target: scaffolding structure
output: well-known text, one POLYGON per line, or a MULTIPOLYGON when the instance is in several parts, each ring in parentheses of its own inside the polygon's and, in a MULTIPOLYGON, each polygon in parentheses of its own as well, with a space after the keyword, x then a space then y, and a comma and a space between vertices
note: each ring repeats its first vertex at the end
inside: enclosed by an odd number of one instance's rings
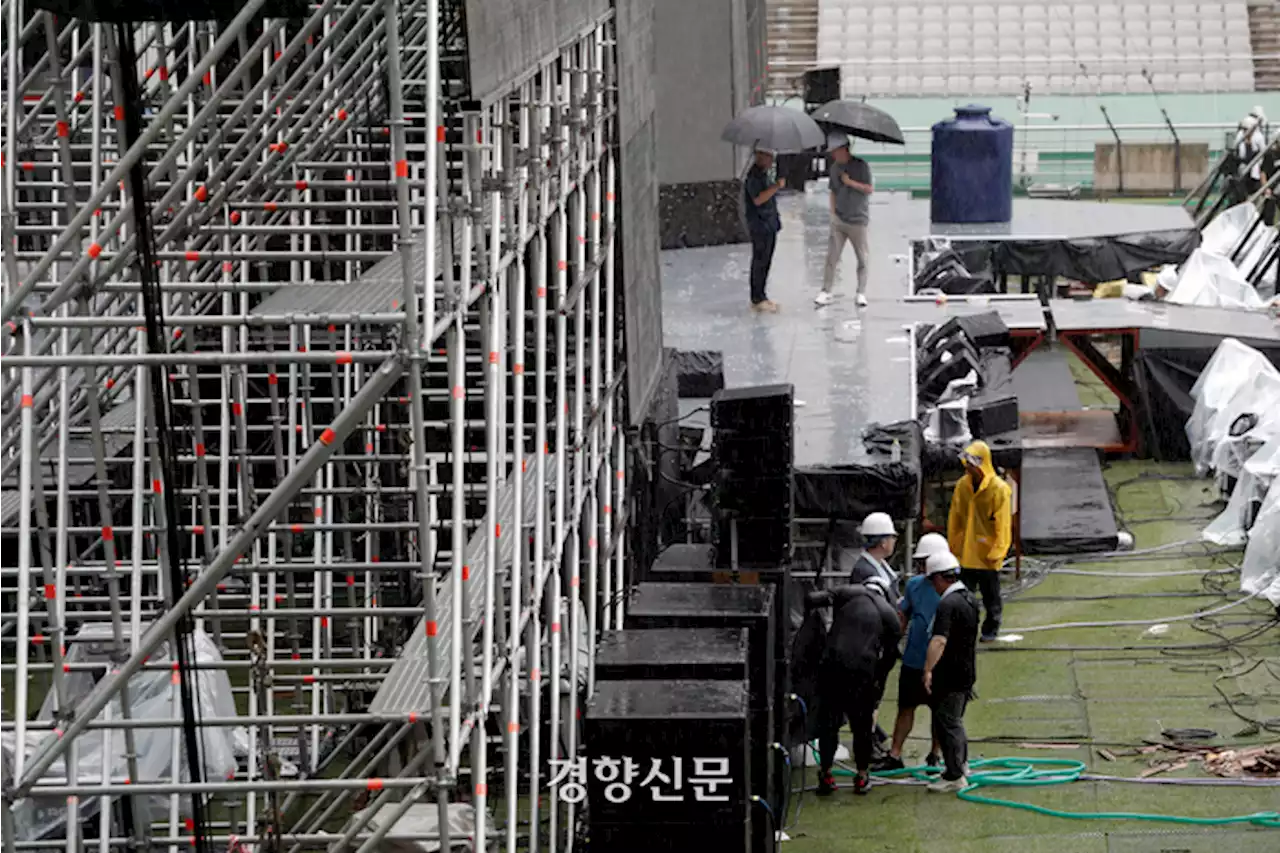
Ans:
POLYGON ((0 595, 4 850, 374 851, 393 841, 437 849, 572 850, 577 816, 558 770, 578 752, 578 700, 591 691, 591 637, 621 624, 626 572, 625 368, 616 273, 616 45, 611 12, 499 95, 475 102, 467 96, 464 4, 458 0, 321 0, 295 19, 262 17, 268 0, 246 0, 232 21, 114 25, 56 18, 25 0, 5 0, 3 71, 3 554, 0 595))

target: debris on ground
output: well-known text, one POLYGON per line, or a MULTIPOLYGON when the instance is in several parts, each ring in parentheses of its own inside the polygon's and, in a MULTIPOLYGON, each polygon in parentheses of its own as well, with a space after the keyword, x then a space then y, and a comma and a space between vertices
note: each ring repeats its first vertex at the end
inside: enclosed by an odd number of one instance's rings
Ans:
POLYGON ((1210 752, 1201 759, 1205 770, 1220 777, 1238 777, 1243 776, 1266 777, 1280 777, 1280 742, 1256 747, 1240 749, 1229 749, 1218 752, 1210 752))

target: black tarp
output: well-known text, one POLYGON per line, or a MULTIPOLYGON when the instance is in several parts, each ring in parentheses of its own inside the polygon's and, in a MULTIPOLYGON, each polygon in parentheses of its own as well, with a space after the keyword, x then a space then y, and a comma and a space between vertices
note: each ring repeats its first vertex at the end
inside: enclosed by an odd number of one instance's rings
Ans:
POLYGON ((1157 265, 1181 263, 1200 245, 1200 234, 1195 228, 1142 232, 1115 236, 1066 240, 1008 240, 994 243, 992 263, 998 275, 1041 276, 1058 276, 1093 284, 1127 278, 1157 265))
POLYGON ((723 353, 718 351, 702 350, 683 350, 668 348, 665 353, 674 360, 677 372, 679 397, 684 399, 709 398, 725 387, 723 353))

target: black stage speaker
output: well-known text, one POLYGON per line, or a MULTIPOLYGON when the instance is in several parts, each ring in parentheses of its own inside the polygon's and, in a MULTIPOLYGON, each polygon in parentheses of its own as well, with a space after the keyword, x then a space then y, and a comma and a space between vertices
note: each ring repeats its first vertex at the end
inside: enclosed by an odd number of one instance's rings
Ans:
MULTIPOLYGON (((775 704, 778 672, 776 639, 775 586, 771 584, 753 585, 728 585, 685 583, 642 583, 637 586, 628 607, 626 625, 629 630, 665 628, 748 629, 748 676, 750 700, 751 758, 754 791, 777 809, 781 801, 775 771, 778 760, 771 743, 780 741, 783 713, 775 704)), ((757 821, 757 850, 772 850, 761 845, 766 838, 759 835, 762 825, 757 821)))
POLYGON ((750 569, 780 568, 791 561, 794 496, 794 388, 790 385, 775 385, 720 390, 712 399, 713 454, 717 467, 713 537, 717 565, 723 568, 750 569))
POLYGON ((983 439, 1004 433, 1013 432, 1019 429, 1019 412, 1017 395, 1009 394, 971 397, 968 402, 967 416, 970 432, 975 439, 983 439))
POLYGON ((746 683, 749 677, 748 668, 749 633, 747 628, 656 628, 652 629, 611 631, 604 633, 597 647, 595 659, 596 682, 606 680, 730 680, 746 683))
POLYGON ((839 66, 825 68, 813 69, 804 73, 803 78, 804 98, 807 106, 816 107, 841 98, 841 74, 839 66))
POLYGON ((749 710, 746 684, 735 681, 599 681, 585 715, 586 789, 592 848, 618 853, 751 851, 752 837, 767 825, 767 816, 750 802, 752 783, 749 749, 749 710))
POLYGON ((947 385, 954 380, 964 378, 971 370, 978 374, 978 380, 981 384, 980 359, 973 348, 963 336, 956 336, 945 346, 925 353, 916 375, 920 400, 930 403, 937 400, 946 389, 947 385))
MULTIPOLYGON (((186 22, 197 21, 227 21, 233 19, 245 5, 245 0, 35 0, 34 6, 63 17, 103 23, 125 23, 139 21, 186 22)), ((272 18, 298 19, 308 17, 310 4, 305 0, 268 0, 255 15, 255 19, 272 18)))

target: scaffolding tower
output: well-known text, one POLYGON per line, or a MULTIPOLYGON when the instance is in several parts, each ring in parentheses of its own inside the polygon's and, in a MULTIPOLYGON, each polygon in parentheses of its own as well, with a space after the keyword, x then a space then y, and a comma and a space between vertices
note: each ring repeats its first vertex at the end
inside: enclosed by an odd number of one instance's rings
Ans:
POLYGON ((625 367, 617 280, 616 40, 611 12, 495 97, 469 98, 463 0, 321 0, 291 18, 263 17, 285 4, 245 0, 232 20, 117 24, 60 18, 26 0, 5 0, 3 14, 3 548, 0 623, 4 851, 376 851, 395 841, 435 849, 569 850, 575 844, 579 700, 591 691, 593 636, 621 624, 626 573, 625 367))

